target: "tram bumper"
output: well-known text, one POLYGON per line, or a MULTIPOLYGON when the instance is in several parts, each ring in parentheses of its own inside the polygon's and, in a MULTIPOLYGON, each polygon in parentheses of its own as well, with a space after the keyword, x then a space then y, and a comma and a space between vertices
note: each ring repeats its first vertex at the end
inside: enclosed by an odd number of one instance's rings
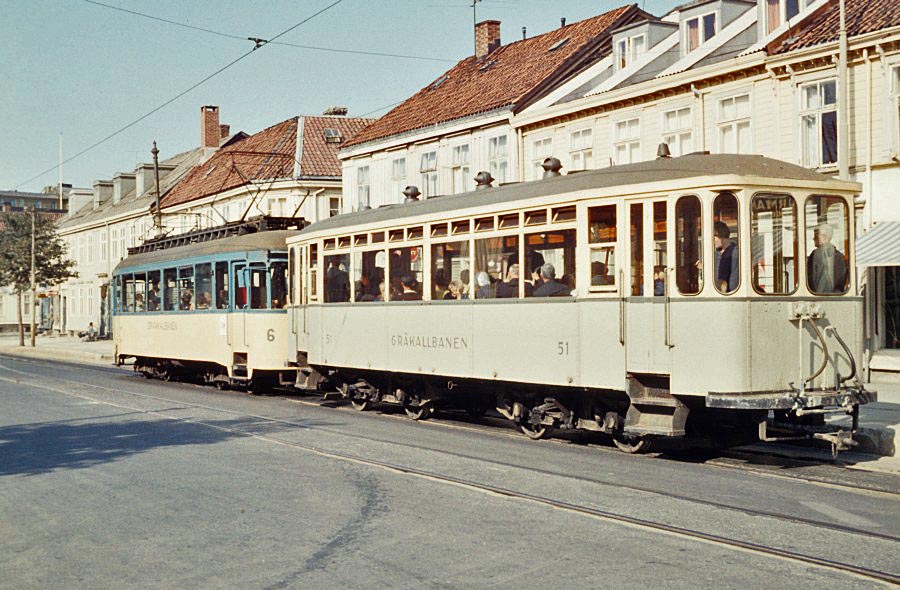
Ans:
POLYGON ((861 384, 850 387, 803 391, 795 390, 737 393, 723 393, 711 392, 706 397, 706 405, 710 408, 764 412, 763 416, 768 416, 768 409, 773 411, 772 417, 767 417, 758 421, 758 437, 762 442, 777 442, 810 439, 822 440, 831 445, 832 456, 837 456, 839 451, 849 450, 858 444, 852 439, 859 427, 859 405, 877 401, 877 392, 866 390, 861 384), (844 414, 852 416, 852 427, 848 430, 837 425, 825 423, 825 416, 833 414, 844 414))

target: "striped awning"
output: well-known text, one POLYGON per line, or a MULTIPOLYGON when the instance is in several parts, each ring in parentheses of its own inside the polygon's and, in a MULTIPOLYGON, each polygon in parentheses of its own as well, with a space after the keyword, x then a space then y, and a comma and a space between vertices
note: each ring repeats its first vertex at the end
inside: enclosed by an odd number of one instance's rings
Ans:
POLYGON ((877 224, 857 239, 856 250, 856 266, 900 266, 900 221, 885 221, 877 224))

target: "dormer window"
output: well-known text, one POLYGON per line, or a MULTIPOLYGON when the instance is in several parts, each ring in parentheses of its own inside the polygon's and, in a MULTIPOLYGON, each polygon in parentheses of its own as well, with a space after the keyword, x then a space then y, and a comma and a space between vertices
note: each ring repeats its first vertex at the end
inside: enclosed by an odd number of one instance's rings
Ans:
POLYGON ((698 48, 703 43, 709 40, 716 34, 718 25, 715 12, 687 19, 685 22, 684 29, 684 39, 685 55, 698 48))
POLYGON ((338 129, 330 128, 325 127, 323 131, 324 139, 326 143, 342 143, 342 134, 338 129))
POLYGON ((624 69, 637 60, 646 50, 646 34, 641 34, 620 39, 616 44, 616 59, 617 69, 624 69))
POLYGON ((799 13, 801 8, 801 0, 765 0, 766 12, 766 30, 768 34, 776 29, 783 23, 788 21, 799 13))

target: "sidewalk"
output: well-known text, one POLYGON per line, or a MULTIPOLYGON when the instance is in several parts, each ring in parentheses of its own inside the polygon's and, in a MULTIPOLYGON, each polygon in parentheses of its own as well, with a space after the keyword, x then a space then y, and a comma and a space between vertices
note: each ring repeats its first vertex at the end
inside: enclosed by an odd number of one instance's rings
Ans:
MULTIPOLYGON (((854 451, 841 453, 840 462, 854 467, 883 471, 900 472, 900 457, 897 452, 900 441, 900 382, 880 380, 866 385, 867 389, 876 390, 879 402, 860 406, 860 428, 855 438, 860 444, 854 451)), ((49 359, 108 366, 113 363, 114 347, 112 340, 85 342, 76 337, 64 336, 38 336, 35 349, 29 346, 30 341, 26 336, 26 347, 18 347, 18 334, 0 334, 0 354, 49 359)), ((776 453, 798 456, 806 456, 812 453, 819 459, 827 454, 818 450, 779 444, 776 453)), ((832 418, 831 422, 850 428, 851 418, 844 414, 832 418)), ((754 449, 760 450, 766 448, 773 452, 773 446, 769 445, 753 445, 754 449)))
POLYGON ((24 348, 18 345, 18 333, 0 334, 0 353, 18 356, 41 358, 104 365, 112 365, 114 358, 114 345, 112 340, 105 340, 90 342, 83 342, 79 337, 65 336, 52 336, 38 335, 36 339, 36 348, 30 348, 30 336, 26 334, 24 348))

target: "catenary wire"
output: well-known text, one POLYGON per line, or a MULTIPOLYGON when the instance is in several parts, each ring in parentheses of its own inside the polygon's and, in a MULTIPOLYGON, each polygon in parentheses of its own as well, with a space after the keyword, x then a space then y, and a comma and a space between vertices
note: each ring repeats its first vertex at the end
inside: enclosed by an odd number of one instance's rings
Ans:
MULTIPOLYGON (((90 151, 149 117, 231 67, 255 52, 259 47, 269 43, 264 43, 247 51, 202 79, 151 110, 71 156, 59 163, 46 169, 40 173, 16 185, 17 188, 39 178, 44 175, 57 169, 62 165, 68 163, 90 151)), ((344 0, 335 0, 335 1, 274 36, 268 42, 274 41, 279 38, 332 8, 344 0)))

